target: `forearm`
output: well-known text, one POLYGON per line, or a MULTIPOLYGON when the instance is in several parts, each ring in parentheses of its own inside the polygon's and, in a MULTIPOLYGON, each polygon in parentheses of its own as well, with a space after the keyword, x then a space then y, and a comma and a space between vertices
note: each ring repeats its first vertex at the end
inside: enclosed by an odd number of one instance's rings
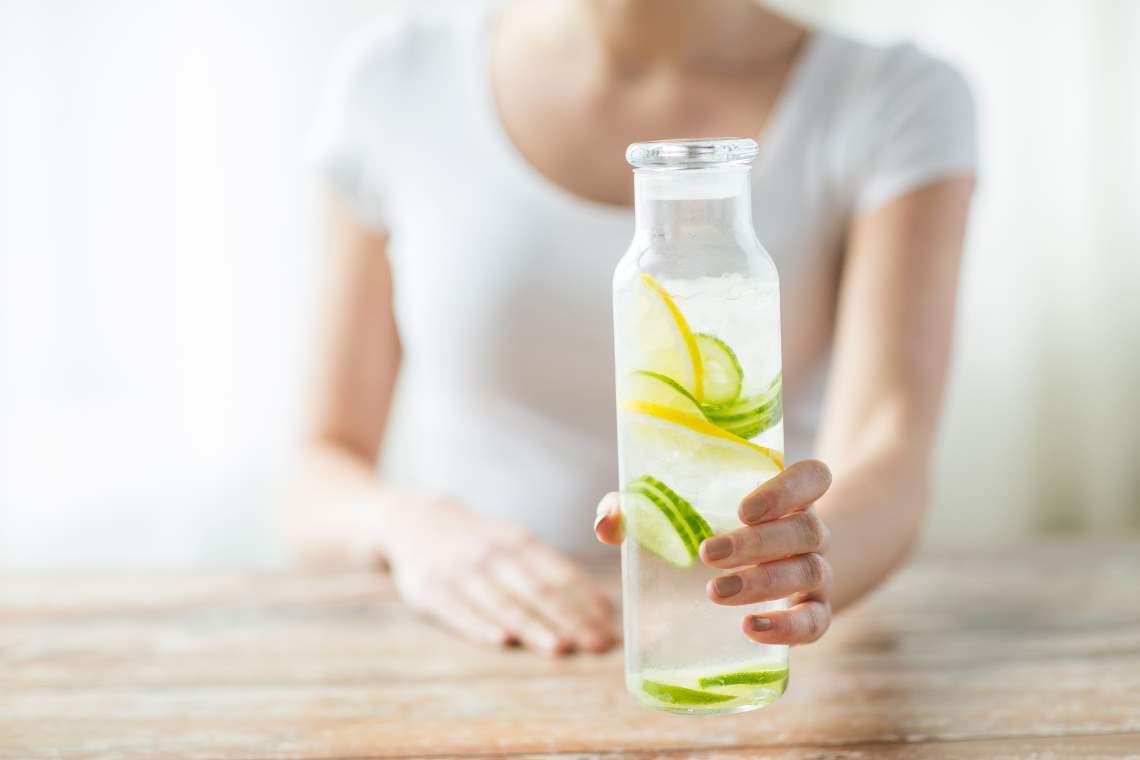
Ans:
POLYGON ((371 566, 384 558, 385 536, 391 523, 389 519, 399 498, 397 490, 381 482, 376 476, 374 463, 346 446, 330 441, 315 441, 306 447, 300 458, 297 478, 288 502, 287 531, 292 546, 304 562, 326 566, 371 566))
POLYGON ((859 599, 901 563, 918 538, 927 499, 929 465, 949 358, 957 273, 973 182, 971 176, 945 178, 916 190, 854 220, 849 231, 836 323, 835 347, 817 455, 832 468, 835 483, 819 504, 819 511, 832 532, 829 555, 835 580, 834 606, 838 609, 859 599))
POLYGON ((831 540, 827 555, 833 570, 834 583, 832 606, 837 611, 856 601, 871 590, 902 563, 918 539, 928 496, 927 458, 924 445, 911 446, 905 436, 897 436, 896 440, 864 448, 862 457, 833 461, 834 479, 831 489, 817 504, 817 508, 830 530, 831 540))

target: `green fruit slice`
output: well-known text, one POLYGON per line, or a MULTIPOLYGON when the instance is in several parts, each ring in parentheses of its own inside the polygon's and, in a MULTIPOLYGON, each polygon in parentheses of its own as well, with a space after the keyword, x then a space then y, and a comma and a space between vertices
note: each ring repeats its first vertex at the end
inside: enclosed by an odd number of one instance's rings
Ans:
POLYGON ((637 480, 639 487, 655 493, 669 502, 684 521, 692 537, 696 548, 693 555, 695 559, 701 542, 713 535, 713 531, 708 523, 698 511, 687 501, 659 480, 649 475, 645 475, 637 480))
POLYGON ((733 672, 699 679, 700 688, 718 687, 740 685, 762 685, 778 683, 787 680, 788 670, 785 668, 781 669, 733 672))
POLYGON ((642 273, 634 283, 627 318, 628 330, 627 339, 632 350, 631 365, 672 378, 680 384, 697 400, 703 399, 703 370, 700 353, 694 336, 684 316, 667 290, 649 274, 642 273))
POLYGON ((738 698, 734 695, 717 693, 692 689, 643 679, 641 685, 642 691, 661 702, 670 704, 687 705, 713 704, 732 700, 738 698))
POLYGON ((729 404, 719 405, 702 405, 702 411, 708 420, 722 429, 744 439, 750 439, 777 424, 782 418, 782 376, 778 373, 768 388, 758 394, 739 399, 729 404))
POLYGON ((689 567, 694 564, 697 550, 693 546, 692 536, 685 522, 676 512, 668 502, 652 493, 631 487, 622 494, 621 513, 624 532, 642 548, 676 567, 689 567))
POLYGON ((656 478, 646 475, 636 479, 627 486, 622 503, 623 524, 632 538, 644 549, 677 567, 690 567, 696 562, 701 542, 712 535, 711 527, 693 506, 656 478))
POLYGON ((729 469, 750 469, 768 472, 770 478, 783 470, 783 456, 780 451, 755 444, 731 433, 702 417, 677 411, 651 402, 629 401, 619 407, 621 428, 646 446, 662 447, 695 462, 705 462, 729 469))
POLYGON ((730 403, 736 400, 740 394, 743 378, 743 370, 734 352, 724 341, 710 334, 698 333, 694 335, 703 365, 703 401, 710 405, 721 405, 730 403))
POLYGON ((701 406, 691 394, 679 383, 671 378, 657 372, 640 370, 631 373, 626 379, 620 393, 623 399, 649 402, 668 407, 677 411, 703 417, 701 406))

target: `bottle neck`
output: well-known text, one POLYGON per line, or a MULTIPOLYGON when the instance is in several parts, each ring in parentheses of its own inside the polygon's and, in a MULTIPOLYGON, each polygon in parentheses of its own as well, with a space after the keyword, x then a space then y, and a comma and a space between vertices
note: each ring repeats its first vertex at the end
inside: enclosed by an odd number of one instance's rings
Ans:
POLYGON ((697 237, 733 239, 742 234, 753 236, 750 169, 749 165, 729 165, 708 168, 679 170, 639 169, 635 171, 635 212, 637 233, 672 239, 692 239, 697 237))

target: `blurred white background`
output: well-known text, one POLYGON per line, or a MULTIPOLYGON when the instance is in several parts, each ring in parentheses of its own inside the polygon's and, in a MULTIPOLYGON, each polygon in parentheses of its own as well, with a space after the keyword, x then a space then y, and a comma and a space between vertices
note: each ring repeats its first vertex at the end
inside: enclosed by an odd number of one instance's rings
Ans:
MULTIPOLYGON (((305 167, 303 149, 329 61, 341 40, 384 5, 383 0, 279 3, 268 0, 0 0, 0 535, 0 566, 174 565, 274 561, 282 557, 272 514, 296 429, 320 260, 318 194, 305 167)), ((1006 542, 1039 531, 1078 530, 1111 533, 1140 529, 1140 66, 1140 3, 1129 0, 1005 2, 914 0, 780 0, 789 10, 875 40, 911 37, 960 66, 974 85, 979 104, 984 167, 963 279, 955 367, 938 459, 936 505, 927 541, 944 543, 1006 542)))

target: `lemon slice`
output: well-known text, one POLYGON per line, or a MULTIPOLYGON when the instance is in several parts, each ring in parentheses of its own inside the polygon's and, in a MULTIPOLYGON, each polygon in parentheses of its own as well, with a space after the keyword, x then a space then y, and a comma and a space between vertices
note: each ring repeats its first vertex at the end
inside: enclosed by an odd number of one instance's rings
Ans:
POLYGON ((634 345, 632 365, 642 370, 672 378, 699 402, 703 400, 703 369, 701 353, 693 333, 679 308, 664 287, 648 274, 642 273, 634 285, 631 320, 634 345))
POLYGON ((622 403, 622 411, 627 414, 640 435, 660 444, 669 445, 694 460, 712 460, 720 464, 764 471, 771 477, 783 470, 784 465, 782 452, 755 444, 729 432, 701 417, 654 402, 635 400, 622 403))
POLYGON ((654 403, 696 416, 704 416, 700 405, 686 389, 673 379, 656 372, 638 370, 629 374, 620 392, 620 397, 629 401, 644 401, 654 403))

